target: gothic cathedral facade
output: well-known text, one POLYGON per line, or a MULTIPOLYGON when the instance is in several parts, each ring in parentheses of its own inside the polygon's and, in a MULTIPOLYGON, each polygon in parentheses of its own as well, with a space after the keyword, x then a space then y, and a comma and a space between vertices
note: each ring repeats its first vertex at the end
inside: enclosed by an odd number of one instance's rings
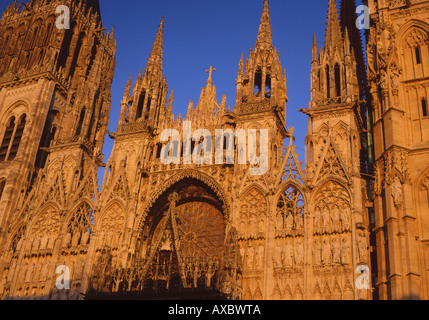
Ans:
POLYGON ((335 0, 329 0, 325 43, 320 49, 314 36, 311 58, 311 99, 308 108, 299 110, 308 116, 308 132, 305 142, 305 163, 301 162, 294 143, 294 128, 286 126, 287 80, 273 41, 268 0, 264 0, 257 41, 247 57, 241 56, 237 73, 235 107, 227 108, 226 97, 217 102, 212 66, 196 107, 191 101, 184 119, 173 114, 174 97, 163 74, 163 47, 164 23, 162 19, 146 67, 133 84, 129 79, 121 103, 116 133, 108 132, 116 48, 114 30, 106 31, 101 24, 99 0, 32 0, 20 6, 15 0, 2 14, 0 28, 0 299, 81 299, 123 297, 142 299, 179 294, 188 298, 197 293, 201 297, 240 300, 312 300, 429 299, 429 89, 429 0, 369 0, 371 26, 366 35, 366 61, 357 22, 355 0, 342 0, 339 12, 335 0), (256 132, 256 150, 268 149, 267 170, 263 175, 252 175, 257 162, 239 161, 252 146, 249 132, 256 132), (71 17, 70 29, 56 29, 56 9, 61 3, 69 6, 71 17), (185 137, 190 130, 198 133, 179 144, 166 143, 161 134, 167 130, 185 137), (215 142, 231 147, 222 154, 209 152, 208 137, 219 137, 215 142), (105 164, 102 152, 106 135, 114 140, 113 150, 105 164), (69 287, 58 288, 58 269, 70 277, 69 287), (104 178, 99 186, 98 171, 104 167, 104 178), (260 143, 263 131, 268 132, 268 140, 260 143), (188 161, 188 152, 202 161, 188 161), (164 162, 174 154, 179 161, 164 162))

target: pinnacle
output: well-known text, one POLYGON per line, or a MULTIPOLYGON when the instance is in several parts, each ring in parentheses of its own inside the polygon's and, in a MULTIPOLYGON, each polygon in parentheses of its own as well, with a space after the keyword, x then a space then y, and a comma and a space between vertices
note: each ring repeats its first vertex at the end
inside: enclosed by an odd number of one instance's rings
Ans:
POLYGON ((130 93, 130 91, 132 83, 132 77, 131 74, 127 82, 125 90, 125 96, 129 97, 130 93))
POLYGON ((238 74, 237 72, 238 77, 243 76, 244 60, 244 55, 242 52, 238 67, 238 74))
POLYGON ((269 49, 271 50, 273 48, 272 35, 270 16, 269 7, 269 2, 270 1, 266 0, 264 2, 264 6, 260 25, 257 39, 256 44, 256 49, 262 49, 260 50, 269 49))

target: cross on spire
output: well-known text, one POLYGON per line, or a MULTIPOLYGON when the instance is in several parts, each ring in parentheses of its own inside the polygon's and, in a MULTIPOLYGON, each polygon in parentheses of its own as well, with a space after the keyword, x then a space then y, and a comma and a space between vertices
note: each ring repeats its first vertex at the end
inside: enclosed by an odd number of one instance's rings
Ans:
POLYGON ((211 66, 210 65, 210 69, 205 71, 207 72, 205 73, 209 73, 209 77, 207 81, 207 83, 212 83, 212 73, 217 70, 211 66))

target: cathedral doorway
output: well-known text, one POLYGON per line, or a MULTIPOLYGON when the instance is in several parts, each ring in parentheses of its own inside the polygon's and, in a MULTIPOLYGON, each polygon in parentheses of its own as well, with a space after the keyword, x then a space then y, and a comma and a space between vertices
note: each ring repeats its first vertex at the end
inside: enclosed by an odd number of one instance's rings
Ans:
POLYGON ((197 179, 188 178, 173 185, 155 204, 146 222, 140 247, 137 255, 144 266, 143 271, 143 292, 161 295, 187 296, 200 292, 218 292, 220 287, 220 271, 225 245, 225 233, 226 227, 222 202, 211 188, 197 179))
MULTIPOLYGON (((225 272, 234 273, 235 260, 242 260, 236 257, 238 250, 230 236, 226 236, 227 207, 221 191, 213 184, 203 182, 196 178, 188 177, 179 180, 167 187, 152 203, 145 220, 140 222, 135 244, 135 251, 128 256, 127 267, 112 265, 100 262, 105 270, 102 277, 91 279, 92 286, 85 298, 122 299, 142 300, 147 299, 197 300, 202 299, 223 300, 227 298, 224 293, 224 283, 232 280, 226 276, 225 272)), ((105 261, 112 261, 112 254, 107 250, 105 254, 105 261)))

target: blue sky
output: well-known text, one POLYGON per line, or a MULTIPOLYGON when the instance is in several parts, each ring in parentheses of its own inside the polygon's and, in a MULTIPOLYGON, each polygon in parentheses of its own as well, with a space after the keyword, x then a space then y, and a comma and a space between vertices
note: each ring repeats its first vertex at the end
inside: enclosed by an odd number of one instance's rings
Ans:
MULTIPOLYGON (((115 25, 118 44, 115 75, 112 87, 112 101, 109 131, 115 132, 120 110, 120 104, 126 83, 131 74, 134 83, 140 69, 144 70, 161 18, 165 18, 164 37, 164 74, 167 79, 169 90, 174 89, 174 98, 173 111, 176 115, 181 114, 185 116, 189 100, 198 101, 201 89, 208 78, 205 72, 212 65, 218 70, 213 74, 213 81, 217 88, 218 102, 222 99, 223 94, 227 95, 227 105, 234 106, 235 98, 235 83, 239 61, 242 51, 247 58, 250 47, 255 45, 264 0, 222 0, 212 1, 190 0, 183 1, 171 0, 148 1, 144 0, 101 0, 101 13, 104 27, 110 29, 115 25)), ((304 141, 307 130, 307 117, 297 111, 301 108, 307 108, 310 97, 310 72, 312 39, 315 32, 319 48, 324 42, 328 5, 328 0, 293 1, 289 0, 270 0, 270 9, 274 45, 279 49, 281 62, 286 71, 289 102, 287 106, 287 127, 295 126, 296 146, 304 161, 304 141)), ((104 151, 106 163, 111 151, 113 141, 106 137, 104 151)), ((0 9, 2 12, 13 0, 1 0, 0 9)), ((340 0, 336 0, 338 8, 340 0)))

